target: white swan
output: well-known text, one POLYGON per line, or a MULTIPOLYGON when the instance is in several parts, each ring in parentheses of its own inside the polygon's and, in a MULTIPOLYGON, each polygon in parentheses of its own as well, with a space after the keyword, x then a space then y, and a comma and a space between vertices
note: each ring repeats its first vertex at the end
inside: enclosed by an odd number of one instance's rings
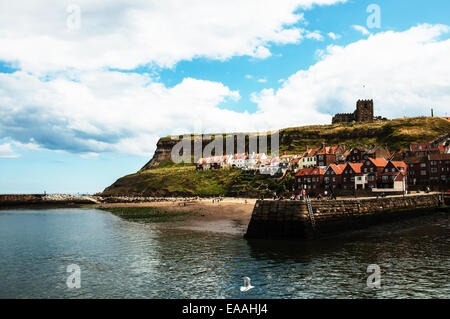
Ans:
POLYGON ((256 288, 253 286, 251 286, 250 279, 249 277, 243 277, 244 282, 244 286, 242 287, 240 287, 240 291, 243 292, 249 291, 251 289, 256 288))

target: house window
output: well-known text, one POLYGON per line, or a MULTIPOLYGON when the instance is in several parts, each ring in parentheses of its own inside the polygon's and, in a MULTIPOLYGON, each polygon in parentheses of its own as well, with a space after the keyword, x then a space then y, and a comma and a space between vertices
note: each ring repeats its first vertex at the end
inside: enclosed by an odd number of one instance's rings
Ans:
POLYGON ((347 178, 344 177, 343 180, 343 182, 347 182, 347 178))
POLYGON ((426 163, 422 163, 421 162, 420 167, 426 167, 426 163))
POLYGON ((369 181, 374 181, 374 176, 370 175, 372 176, 369 176, 369 181))
POLYGON ((388 180, 389 176, 382 176, 382 181, 384 182, 388 182, 388 180))
POLYGON ((437 173, 437 168, 431 168, 431 172, 433 173, 437 173))
POLYGON ((422 176, 426 176, 427 174, 425 170, 421 170, 421 174, 422 176))

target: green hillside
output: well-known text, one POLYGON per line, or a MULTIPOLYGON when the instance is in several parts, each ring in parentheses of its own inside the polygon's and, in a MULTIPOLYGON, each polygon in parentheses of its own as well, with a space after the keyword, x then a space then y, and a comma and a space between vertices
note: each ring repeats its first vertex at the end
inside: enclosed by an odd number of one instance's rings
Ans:
MULTIPOLYGON (((144 168, 135 174, 122 177, 104 191, 103 195, 131 195, 154 196, 246 196, 255 197, 261 194, 269 195, 274 191, 289 189, 292 182, 289 178, 280 183, 274 177, 235 170, 196 171, 194 165, 177 165, 167 160, 162 160, 156 167, 149 169, 144 168)), ((450 133, 450 121, 440 118, 407 118, 381 122, 369 123, 345 123, 341 124, 301 127, 284 129, 280 131, 280 153, 285 152, 289 154, 296 154, 304 152, 307 145, 311 147, 317 147, 325 143, 329 145, 344 144, 347 148, 356 147, 367 147, 373 145, 387 145, 391 151, 406 150, 410 144, 429 142, 443 135, 450 133)), ((160 141, 157 147, 166 147, 160 141)), ((162 138, 163 143, 168 138, 162 138)))

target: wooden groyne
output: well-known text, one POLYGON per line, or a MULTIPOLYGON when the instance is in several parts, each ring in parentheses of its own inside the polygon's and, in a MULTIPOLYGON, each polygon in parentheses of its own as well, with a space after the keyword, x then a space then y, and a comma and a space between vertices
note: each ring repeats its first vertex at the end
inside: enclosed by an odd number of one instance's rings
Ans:
POLYGON ((349 199, 337 200, 311 200, 309 209, 307 201, 283 201, 261 200, 256 202, 245 237, 249 239, 301 239, 318 237, 329 234, 364 228, 384 222, 425 214, 433 214, 438 209, 445 207, 450 204, 450 196, 442 194, 427 194, 429 195, 401 196, 396 196, 384 198, 349 199))

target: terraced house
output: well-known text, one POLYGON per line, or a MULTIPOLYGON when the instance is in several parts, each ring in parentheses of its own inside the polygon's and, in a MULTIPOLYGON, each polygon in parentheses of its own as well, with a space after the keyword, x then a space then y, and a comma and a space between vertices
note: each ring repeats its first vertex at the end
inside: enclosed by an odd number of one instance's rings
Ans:
POLYGON ((363 188, 377 188, 378 178, 379 174, 381 174, 388 163, 385 158, 371 158, 369 157, 366 161, 365 159, 361 168, 363 176, 364 174, 365 176, 365 180, 367 185, 363 188))
POLYGON ((305 168, 300 170, 296 175, 296 180, 297 190, 305 189, 308 195, 314 195, 323 192, 323 183, 325 171, 322 167, 311 167, 309 168, 305 168))
POLYGON ((338 191, 342 189, 342 173, 346 166, 346 164, 330 164, 325 171, 324 180, 324 189, 329 189, 333 191, 334 192, 338 191))

